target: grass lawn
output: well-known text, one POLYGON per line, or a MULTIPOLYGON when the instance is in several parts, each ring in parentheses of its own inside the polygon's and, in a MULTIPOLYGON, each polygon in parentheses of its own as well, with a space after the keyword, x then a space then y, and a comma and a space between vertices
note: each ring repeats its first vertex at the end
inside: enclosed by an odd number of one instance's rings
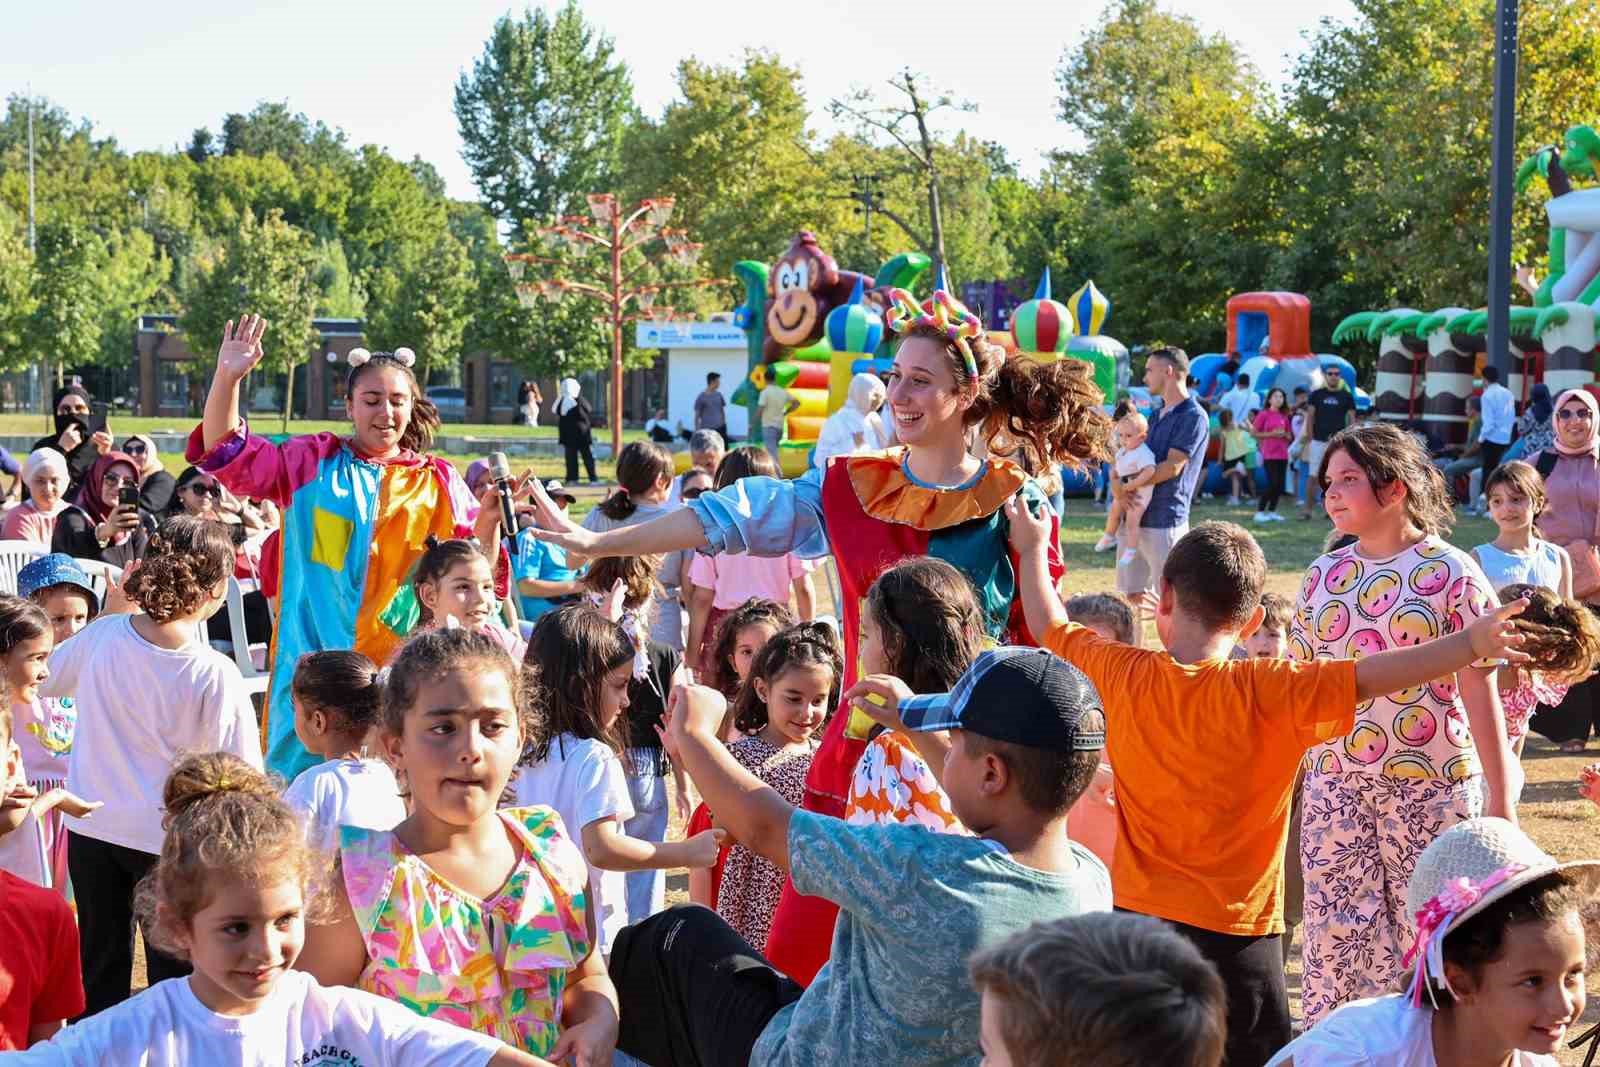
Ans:
MULTIPOLYGON (((505 423, 484 424, 445 423, 440 435, 517 439, 555 439, 558 431, 553 423, 533 428, 505 423)), ((118 438, 137 432, 189 432, 198 422, 197 418, 164 416, 148 418, 113 413, 109 418, 111 429, 118 438)), ((41 414, 14 414, 0 414, 0 434, 32 434, 41 436, 50 431, 51 425, 41 414)), ((350 433, 349 420, 312 420, 294 419, 288 424, 291 435, 329 431, 342 434, 350 433)), ((251 417, 251 426, 260 433, 274 434, 281 432, 282 422, 279 415, 257 413, 251 417)), ((644 439, 644 430, 624 430, 624 440, 644 439)), ((595 433, 596 442, 609 441, 609 429, 597 426, 595 433)))

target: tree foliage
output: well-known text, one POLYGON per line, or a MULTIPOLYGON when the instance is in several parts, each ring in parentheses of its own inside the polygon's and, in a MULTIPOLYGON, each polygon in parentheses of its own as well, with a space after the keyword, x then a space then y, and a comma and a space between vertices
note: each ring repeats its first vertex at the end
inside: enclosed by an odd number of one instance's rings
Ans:
POLYGON ((488 207, 497 218, 513 226, 580 209, 585 194, 614 188, 625 127, 633 111, 632 84, 626 67, 614 57, 613 42, 586 22, 576 0, 570 0, 552 17, 542 8, 527 11, 519 20, 507 15, 498 20, 472 71, 462 75, 455 89, 455 108, 466 161, 488 207))

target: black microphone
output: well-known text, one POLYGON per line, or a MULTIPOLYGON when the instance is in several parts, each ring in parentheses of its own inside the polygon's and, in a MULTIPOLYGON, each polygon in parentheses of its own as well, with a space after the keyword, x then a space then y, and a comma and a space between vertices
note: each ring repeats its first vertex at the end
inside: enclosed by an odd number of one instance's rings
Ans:
POLYGON ((518 532, 513 491, 513 480, 508 460, 505 454, 497 451, 490 454, 487 458, 488 470, 496 488, 500 507, 503 537, 509 540, 514 540, 518 532))

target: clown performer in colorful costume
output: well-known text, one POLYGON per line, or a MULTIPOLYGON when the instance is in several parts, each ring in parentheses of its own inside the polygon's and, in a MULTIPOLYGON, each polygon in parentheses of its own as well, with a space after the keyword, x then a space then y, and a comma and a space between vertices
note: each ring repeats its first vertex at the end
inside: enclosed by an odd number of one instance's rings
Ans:
MULTIPOLYGON (((587 557, 658 554, 683 549, 776 556, 791 552, 810 559, 832 554, 844 596, 836 609, 844 624, 845 687, 856 680, 863 597, 880 572, 909 557, 932 556, 953 564, 973 582, 989 636, 1003 644, 1032 644, 1016 594, 1016 562, 1008 546, 1002 504, 1020 493, 1033 507, 1048 507, 1045 497, 1012 456, 1023 458, 1037 470, 1059 462, 1078 468, 1105 456, 1108 422, 1087 364, 1070 359, 1047 365, 1005 358, 1003 351, 984 340, 980 321, 941 289, 920 307, 905 290, 892 290, 886 324, 900 337, 888 386, 888 401, 900 445, 885 451, 840 455, 795 481, 753 476, 687 503, 687 508, 647 523, 596 534, 577 527, 535 488, 540 520, 534 535, 587 557), (975 427, 989 458, 969 453, 966 436, 975 427)), ((836 907, 820 898, 800 896, 788 885, 776 915, 766 954, 797 982, 808 983, 828 957, 836 907)), ((829 723, 807 778, 804 808, 842 817, 852 774, 866 746, 865 733, 841 710, 829 723)), ((1062 573, 1059 552, 1051 551, 1052 574, 1062 573)))
MULTIPOLYGON (((299 657, 312 651, 353 648, 381 665, 389 660, 419 617, 409 577, 431 534, 442 539, 475 536, 482 546, 498 543, 499 507, 484 506, 495 487, 486 487, 483 501, 475 500, 450 462, 425 454, 440 417, 423 396, 411 369, 416 357, 409 349, 373 354, 359 348, 352 351, 345 399, 355 430, 349 438, 327 433, 295 437, 278 446, 249 432, 238 410, 240 381, 262 358, 261 338, 266 326, 259 316, 245 316, 226 327, 202 424, 191 434, 186 458, 241 497, 271 499, 283 509, 279 562, 281 578, 270 685, 262 727, 268 767, 289 780, 320 760, 306 751, 295 735, 290 683, 299 657)), ((504 565, 496 569, 497 592, 503 597, 504 565)))

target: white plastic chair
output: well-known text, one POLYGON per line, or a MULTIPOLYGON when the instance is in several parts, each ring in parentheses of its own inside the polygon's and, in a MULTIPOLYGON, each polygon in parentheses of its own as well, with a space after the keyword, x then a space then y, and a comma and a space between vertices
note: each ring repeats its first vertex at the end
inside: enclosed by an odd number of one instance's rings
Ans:
POLYGON ((50 553, 50 547, 36 542, 20 540, 2 540, 0 544, 0 592, 15 595, 18 587, 18 571, 28 563, 50 553))
POLYGON ((252 653, 252 647, 248 642, 243 600, 244 590, 238 578, 229 576, 226 608, 230 631, 238 639, 233 641, 229 650, 244 679, 247 691, 253 695, 264 693, 268 687, 270 677, 268 673, 256 667, 252 653))

